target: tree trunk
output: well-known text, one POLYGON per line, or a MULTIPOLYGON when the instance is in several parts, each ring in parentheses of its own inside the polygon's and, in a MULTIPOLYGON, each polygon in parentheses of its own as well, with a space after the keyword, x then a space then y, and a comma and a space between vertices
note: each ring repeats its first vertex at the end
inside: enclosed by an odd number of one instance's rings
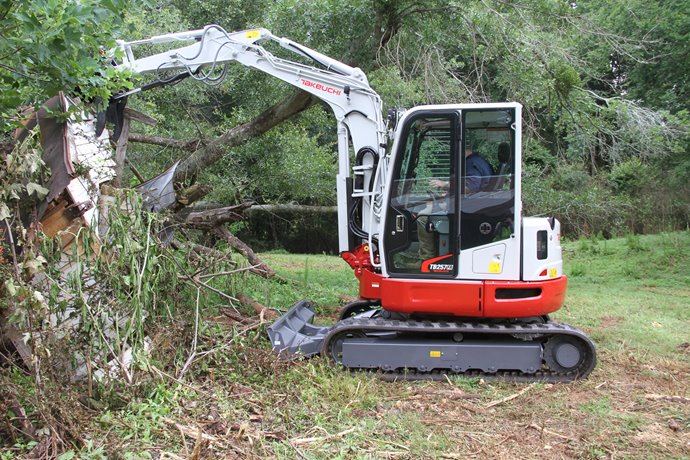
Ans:
POLYGON ((205 146, 197 150, 181 162, 175 173, 175 182, 189 183, 194 181, 194 177, 203 169, 219 160, 224 152, 223 147, 232 147, 242 145, 252 138, 261 135, 279 124, 313 105, 316 101, 309 93, 298 91, 283 101, 271 107, 251 121, 231 129, 205 146))

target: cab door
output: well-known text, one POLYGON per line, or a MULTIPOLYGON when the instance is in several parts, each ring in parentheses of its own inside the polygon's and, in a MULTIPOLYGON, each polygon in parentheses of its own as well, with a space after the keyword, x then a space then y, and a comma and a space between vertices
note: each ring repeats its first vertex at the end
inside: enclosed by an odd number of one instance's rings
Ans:
POLYGON ((456 111, 420 111, 405 119, 394 157, 391 188, 388 198, 383 238, 387 274, 394 277, 428 277, 451 278, 457 274, 457 240, 458 230, 456 206, 457 187, 456 172, 460 141, 460 114, 456 111))

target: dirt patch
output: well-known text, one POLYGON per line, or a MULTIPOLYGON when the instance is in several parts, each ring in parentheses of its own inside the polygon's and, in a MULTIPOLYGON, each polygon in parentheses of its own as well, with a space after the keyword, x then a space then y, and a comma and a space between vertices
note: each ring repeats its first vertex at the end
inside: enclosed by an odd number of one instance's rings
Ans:
POLYGON ((624 321, 624 318, 619 316, 603 316, 600 321, 600 327, 606 329, 606 328, 610 328, 618 325, 624 321))

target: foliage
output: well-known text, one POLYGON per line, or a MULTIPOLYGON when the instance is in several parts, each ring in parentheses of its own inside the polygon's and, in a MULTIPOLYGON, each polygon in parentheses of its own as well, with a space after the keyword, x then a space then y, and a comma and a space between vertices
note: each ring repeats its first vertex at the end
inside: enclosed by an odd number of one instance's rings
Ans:
MULTIPOLYGON (((0 176, 0 208, 3 212, 1 273, 4 281, 0 288, 0 319, 3 331, 11 326, 22 332, 24 341, 33 356, 26 368, 16 366, 26 384, 8 386, 9 371, 13 369, 3 352, 4 365, 0 374, 3 391, 10 391, 31 409, 32 420, 60 438, 63 447, 81 439, 69 430, 73 419, 69 412, 56 411, 54 407, 70 406, 76 402, 42 397, 77 381, 88 381, 89 395, 105 399, 116 398, 123 385, 138 385, 148 380, 151 362, 162 362, 161 367, 175 366, 188 357, 185 353, 190 347, 194 350, 198 328, 187 334, 180 334, 169 350, 157 343, 158 349, 170 352, 161 354, 161 361, 154 361, 148 351, 156 332, 167 327, 183 329, 198 323, 199 302, 219 303, 212 289, 208 295, 201 294, 202 284, 191 275, 214 269, 227 272, 237 268, 230 252, 218 261, 201 256, 189 257, 186 250, 175 250, 163 244, 157 236, 164 226, 165 216, 144 212, 141 206, 141 197, 136 191, 124 191, 111 204, 98 207, 101 213, 100 227, 108 230, 98 236, 96 227, 76 226, 60 232, 52 239, 43 234, 37 223, 25 228, 23 217, 37 215, 40 200, 33 199, 35 195, 43 196, 45 190, 37 183, 44 183, 42 161, 33 135, 2 158, 3 166, 0 176)), ((86 441, 78 458, 105 458, 99 446, 92 446, 86 441)), ((217 284, 227 290, 227 283, 222 279, 205 281, 202 286, 217 284)))
POLYGON ((599 40, 587 45, 594 52, 599 53, 598 69, 611 87, 626 91, 628 99, 642 101, 645 106, 677 112, 690 109, 690 85, 688 81, 688 49, 685 45, 690 37, 690 15, 685 0, 675 0, 648 4, 638 0, 629 2, 605 1, 593 1, 577 2, 579 7, 608 33, 599 40))
POLYGON ((106 101, 111 90, 120 89, 123 84, 121 77, 104 59, 101 51, 115 47, 115 36, 123 25, 122 14, 134 3, 128 0, 39 0, 28 2, 10 0, 0 3, 0 56, 2 60, 0 67, 0 117, 2 121, 0 128, 4 133, 8 128, 8 123, 18 106, 39 104, 62 89, 78 93, 88 100, 98 97, 106 101))

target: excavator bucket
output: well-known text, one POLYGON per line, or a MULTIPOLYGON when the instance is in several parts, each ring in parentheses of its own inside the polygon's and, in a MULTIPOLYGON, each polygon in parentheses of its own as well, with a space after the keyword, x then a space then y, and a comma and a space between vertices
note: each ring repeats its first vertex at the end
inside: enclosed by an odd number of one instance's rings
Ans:
POLYGON ((274 350, 278 353, 279 359, 284 360, 292 359, 296 356, 309 357, 320 353, 322 348, 324 339, 333 326, 316 326, 311 323, 315 314, 313 304, 306 300, 301 300, 293 305, 288 312, 273 323, 267 330, 274 350))

